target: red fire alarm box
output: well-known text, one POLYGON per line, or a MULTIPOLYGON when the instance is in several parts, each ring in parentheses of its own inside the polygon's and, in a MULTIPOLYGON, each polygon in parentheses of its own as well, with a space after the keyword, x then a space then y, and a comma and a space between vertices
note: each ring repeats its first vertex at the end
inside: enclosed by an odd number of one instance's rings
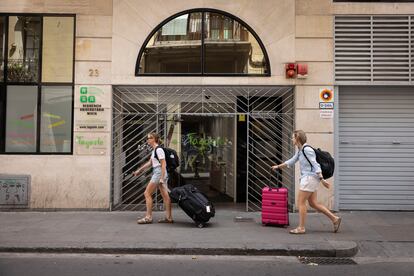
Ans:
POLYGON ((297 73, 296 74, 297 67, 296 69, 296 64, 294 63, 287 63, 285 66, 285 72, 286 78, 295 78, 297 73))
POLYGON ((298 65, 297 63, 297 78, 307 78, 308 74, 308 68, 307 64, 303 64, 299 63, 298 65))

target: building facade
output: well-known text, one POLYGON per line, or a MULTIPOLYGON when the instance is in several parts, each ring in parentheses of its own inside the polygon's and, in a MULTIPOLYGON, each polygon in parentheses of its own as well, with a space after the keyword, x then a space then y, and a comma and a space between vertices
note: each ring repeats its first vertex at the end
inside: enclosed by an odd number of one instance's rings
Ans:
POLYGON ((257 3, 250 1, 147 1, 112 0, 94 1, 39 1, 33 2, 4 0, 0 5, 1 62, 0 81, 0 182, 0 205, 6 208, 139 210, 143 202, 142 193, 149 176, 132 177, 131 172, 150 157, 145 143, 147 133, 155 131, 161 134, 165 144, 178 152, 181 159, 180 171, 187 181, 196 185, 218 203, 243 203, 249 211, 260 210, 261 190, 265 185, 282 183, 289 188, 293 209, 300 171, 289 169, 275 175, 269 174, 270 166, 287 159, 295 152, 290 140, 293 129, 306 130, 310 144, 332 152, 337 164, 332 189, 319 188, 318 199, 332 209, 356 210, 413 210, 414 188, 414 108, 414 3, 403 1, 360 3, 353 1, 309 0, 268 0, 257 3), (20 183, 19 176, 29 179, 30 185, 20 183))

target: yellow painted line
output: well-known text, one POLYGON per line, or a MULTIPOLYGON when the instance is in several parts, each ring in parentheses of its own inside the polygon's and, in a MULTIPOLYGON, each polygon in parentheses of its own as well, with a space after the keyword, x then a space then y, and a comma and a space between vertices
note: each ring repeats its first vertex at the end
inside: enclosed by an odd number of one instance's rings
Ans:
POLYGON ((51 128, 59 126, 66 123, 64 122, 66 121, 62 120, 55 123, 51 124, 49 124, 48 128, 51 128))
POLYGON ((52 118, 61 119, 61 116, 48 113, 44 112, 46 113, 43 113, 44 118, 45 117, 49 117, 52 118))

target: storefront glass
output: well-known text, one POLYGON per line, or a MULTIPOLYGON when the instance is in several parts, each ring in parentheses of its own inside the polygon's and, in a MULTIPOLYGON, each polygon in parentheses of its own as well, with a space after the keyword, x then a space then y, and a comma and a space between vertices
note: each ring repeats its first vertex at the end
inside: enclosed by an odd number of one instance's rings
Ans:
POLYGON ((4 77, 4 51, 5 33, 5 17, 0 17, 0 81, 3 81, 4 77))
POLYGON ((71 15, 55 15, 51 16, 7 14, 0 18, 0 153, 60 153, 67 154, 72 152, 73 91, 75 16, 71 15))
POLYGON ((177 148, 181 154, 181 173, 188 182, 193 184, 210 197, 214 202, 233 201, 234 197, 234 154, 235 136, 234 132, 235 126, 235 117, 231 115, 219 117, 205 116, 186 115, 181 117, 182 121, 180 127, 181 131, 180 140, 180 148, 177 148))
POLYGON ((36 152, 36 137, 37 115, 37 104, 38 86, 7 86, 7 99, 6 144, 6 152, 36 152))
POLYGON ((73 49, 74 17, 43 17, 43 38, 42 49, 43 53, 42 60, 42 82, 72 82, 73 74, 73 49))
POLYGON ((40 152, 71 152, 71 137, 72 99, 72 87, 44 86, 42 89, 42 104, 41 102, 42 110, 41 128, 40 139, 40 152))
POLYGON ((39 56, 39 52, 41 25, 40 17, 20 16, 9 16, 8 52, 8 63, 7 80, 10 82, 37 82, 38 78, 39 56))

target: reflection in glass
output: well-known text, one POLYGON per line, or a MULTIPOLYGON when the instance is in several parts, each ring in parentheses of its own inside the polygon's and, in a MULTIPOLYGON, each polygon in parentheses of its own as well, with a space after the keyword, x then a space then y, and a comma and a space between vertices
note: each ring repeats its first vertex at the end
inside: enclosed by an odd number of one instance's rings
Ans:
MULTIPOLYGON (((181 154, 181 159, 180 173, 186 180, 194 185, 203 192, 208 195, 211 200, 215 202, 233 201, 235 192, 234 188, 235 184, 234 169, 235 162, 234 157, 234 147, 235 135, 234 137, 235 119, 233 116, 223 117, 208 117, 188 115, 182 115, 180 124, 181 134, 179 144, 182 146, 178 150, 181 154)), ((173 140, 172 147, 175 147, 173 140)))
POLYGON ((188 13, 177 17, 176 17, 165 24, 152 36, 142 53, 139 63, 138 74, 172 74, 176 73, 213 74, 269 75, 270 71, 263 49, 255 37, 244 24, 233 18, 217 12, 207 12, 188 13), (201 37, 202 26, 202 16, 204 16, 204 41, 201 37))
POLYGON ((43 17, 43 30, 42 53, 42 82, 72 82, 73 65, 73 61, 74 17, 61 17, 43 17))
POLYGON ((36 133, 37 111, 37 98, 38 90, 37 86, 7 86, 7 98, 6 143, 6 152, 36 152, 36 133))
POLYGON ((205 73, 224 73, 247 74, 267 74, 267 66, 265 56, 258 42, 245 26, 233 19, 222 14, 206 12, 205 15, 205 73))
POLYGON ((5 17, 0 17, 0 81, 4 81, 4 52, 5 34, 5 17))
POLYGON ((139 73, 201 73, 201 37, 202 13, 191 13, 182 15, 173 19, 161 27, 150 39, 145 48, 140 61, 139 73))
POLYGON ((38 78, 39 49, 40 41, 40 17, 20 16, 9 16, 9 23, 8 48, 8 70, 7 77, 9 82, 37 82, 38 78))
POLYGON ((40 143, 40 152, 71 152, 71 135, 72 101, 72 87, 58 86, 53 86, 45 87, 42 87, 42 104, 41 102, 42 110, 41 124, 40 143))

